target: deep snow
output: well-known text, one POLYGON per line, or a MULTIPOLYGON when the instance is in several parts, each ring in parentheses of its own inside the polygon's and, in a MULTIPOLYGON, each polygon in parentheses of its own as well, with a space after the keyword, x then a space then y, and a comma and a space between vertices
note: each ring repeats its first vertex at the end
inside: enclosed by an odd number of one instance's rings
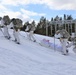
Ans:
MULTIPOLYGON (((12 38, 10 39, 12 40, 9 40, 5 39, 1 31, 0 32, 0 75, 76 75, 76 55, 72 50, 73 47, 68 48, 69 50, 69 55, 65 56, 61 54, 62 53, 55 50, 41 46, 39 43, 43 38, 48 39, 53 43, 54 42, 54 38, 40 35, 34 34, 36 35, 34 35, 38 43, 33 42, 29 40, 28 41, 27 34, 29 34, 22 31, 20 33, 19 38, 20 36, 21 45, 19 45, 12 41, 13 39, 14 41, 12 30, 9 30, 12 38)), ((60 45, 60 43, 58 39, 55 39, 55 43, 60 45)))

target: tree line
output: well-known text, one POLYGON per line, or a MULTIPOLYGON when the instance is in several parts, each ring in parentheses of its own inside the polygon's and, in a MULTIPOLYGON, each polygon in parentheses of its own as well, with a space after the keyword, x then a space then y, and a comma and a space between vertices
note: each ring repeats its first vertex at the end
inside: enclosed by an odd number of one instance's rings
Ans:
MULTIPOLYGON (((50 21, 45 18, 47 17, 42 16, 39 21, 36 28, 35 33, 38 34, 50 36, 54 36, 54 35, 57 29, 58 30, 59 30, 59 26, 61 25, 54 23, 50 23, 53 22, 65 20, 69 20, 67 21, 72 20, 74 20, 72 16, 71 15, 67 15, 65 13, 63 17, 59 17, 57 14, 57 16, 53 18, 53 16, 50 20, 50 21)), ((67 30, 70 34, 74 32, 75 32, 75 24, 73 23, 68 23, 70 24, 66 23, 67 24, 61 23, 62 26, 63 24, 63 28, 67 30)), ((29 21, 28 21, 26 22, 25 22, 22 28, 23 32, 25 30, 26 26, 29 21)), ((35 20, 34 19, 32 22, 35 26, 36 24, 35 20)))
MULTIPOLYGON (((74 20, 73 17, 71 15, 67 15, 65 14, 63 15, 63 17, 60 17, 58 15, 57 16, 53 18, 53 17, 50 20, 47 20, 46 17, 43 16, 40 18, 39 22, 36 24, 35 20, 32 21, 30 24, 29 21, 25 22, 23 26, 22 23, 23 21, 21 19, 19 19, 21 21, 21 25, 19 26, 19 24, 20 22, 19 21, 17 25, 20 27, 21 30, 23 31, 25 31, 26 27, 29 24, 31 25, 35 25, 36 26, 36 29, 34 33, 36 33, 36 34, 46 35, 46 36, 54 36, 55 33, 56 31, 59 30, 59 27, 60 25, 63 25, 63 28, 67 30, 71 34, 72 33, 75 32, 75 23, 62 23, 60 24, 58 23, 60 21, 68 20, 68 21, 74 20), (57 22, 57 23, 56 23, 57 22), (21 25, 22 25, 22 26, 21 25)), ((10 23, 12 20, 16 18, 10 19, 10 23)), ((0 17, 0 21, 2 19, 2 17, 0 17)), ((15 20, 15 23, 18 22, 15 20)), ((18 20, 18 18, 17 19, 18 20)), ((6 19, 7 20, 7 19, 6 19)))

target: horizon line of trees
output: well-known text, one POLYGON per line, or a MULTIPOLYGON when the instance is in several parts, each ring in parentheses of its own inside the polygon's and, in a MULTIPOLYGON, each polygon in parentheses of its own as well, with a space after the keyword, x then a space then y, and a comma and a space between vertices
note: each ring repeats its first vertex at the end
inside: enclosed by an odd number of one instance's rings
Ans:
MULTIPOLYGON (((57 24, 52 23, 51 25, 52 20, 53 21, 57 21, 68 20, 73 20, 73 17, 71 15, 67 15, 65 13, 63 17, 59 17, 58 14, 54 19, 53 16, 50 20, 50 21, 45 18, 47 17, 42 16, 39 21, 36 28, 35 33, 38 34, 49 36, 54 36, 54 35, 57 29, 58 30, 59 30, 59 26, 61 25, 57 24)), ((75 24, 73 23, 69 24, 71 23, 67 24, 62 24, 64 29, 65 29, 71 34, 73 32, 75 32, 75 24)), ((22 30, 24 31, 26 27, 27 23, 28 22, 30 21, 28 21, 24 23, 22 30)), ((34 19, 30 24, 33 22, 34 25, 36 25, 36 23, 34 19)))
POLYGON ((59 26, 62 25, 63 25, 63 28, 67 30, 70 34, 76 31, 75 28, 75 23, 62 23, 60 24, 55 22, 57 22, 61 21, 62 22, 64 20, 74 20, 72 16, 71 15, 67 15, 65 13, 63 17, 59 17, 58 14, 54 19, 53 16, 50 20, 50 21, 45 18, 47 17, 42 16, 39 21, 37 25, 36 24, 35 20, 33 20, 30 24, 29 21, 25 22, 24 25, 19 26, 22 31, 25 31, 26 27, 28 24, 33 25, 37 26, 36 27, 35 33, 38 34, 49 36, 54 36, 55 33, 58 29, 59 31, 59 26), (52 24, 52 22, 53 22, 53 23, 52 24))

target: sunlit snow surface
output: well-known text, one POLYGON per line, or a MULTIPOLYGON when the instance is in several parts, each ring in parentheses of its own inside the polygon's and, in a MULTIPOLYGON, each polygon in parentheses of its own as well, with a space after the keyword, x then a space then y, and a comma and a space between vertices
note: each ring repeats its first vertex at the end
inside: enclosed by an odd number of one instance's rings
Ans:
POLYGON ((37 42, 37 43, 30 41, 27 36, 28 33, 23 32, 21 31, 19 35, 21 43, 20 45, 19 45, 12 41, 13 40, 14 40, 13 34, 12 30, 9 30, 10 33, 12 38, 10 39, 12 40, 9 40, 5 39, 1 31, 0 32, 0 75, 76 75, 76 55, 72 50, 73 47, 68 48, 69 50, 69 55, 65 56, 61 54, 62 53, 55 50, 48 48, 44 47, 39 44, 40 42, 43 38, 48 39, 51 41, 49 42, 55 43, 60 45, 60 41, 57 39, 53 39, 55 38, 39 35, 35 34, 34 37, 36 38, 37 42))

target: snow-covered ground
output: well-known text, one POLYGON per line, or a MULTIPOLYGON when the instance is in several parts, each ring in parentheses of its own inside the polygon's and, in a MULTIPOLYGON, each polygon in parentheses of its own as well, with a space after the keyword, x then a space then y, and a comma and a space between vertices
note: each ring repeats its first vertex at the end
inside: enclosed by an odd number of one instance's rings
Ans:
MULTIPOLYGON (((61 54, 62 53, 55 50, 41 46, 42 45, 38 44, 43 38, 48 39, 53 43, 54 42, 54 38, 40 35, 34 34, 36 35, 34 35, 38 43, 33 42, 28 40, 27 35, 27 33, 21 31, 20 34, 19 38, 20 36, 21 45, 15 44, 16 43, 12 41, 10 41, 14 39, 13 37, 12 30, 10 30, 10 33, 12 37, 11 40, 9 40, 5 39, 1 31, 0 32, 0 75, 76 75, 76 55, 72 50, 73 47, 70 47, 69 50, 69 55, 65 56, 61 54)), ((61 44, 60 43, 58 39, 55 39, 55 43, 57 44, 61 44)))

